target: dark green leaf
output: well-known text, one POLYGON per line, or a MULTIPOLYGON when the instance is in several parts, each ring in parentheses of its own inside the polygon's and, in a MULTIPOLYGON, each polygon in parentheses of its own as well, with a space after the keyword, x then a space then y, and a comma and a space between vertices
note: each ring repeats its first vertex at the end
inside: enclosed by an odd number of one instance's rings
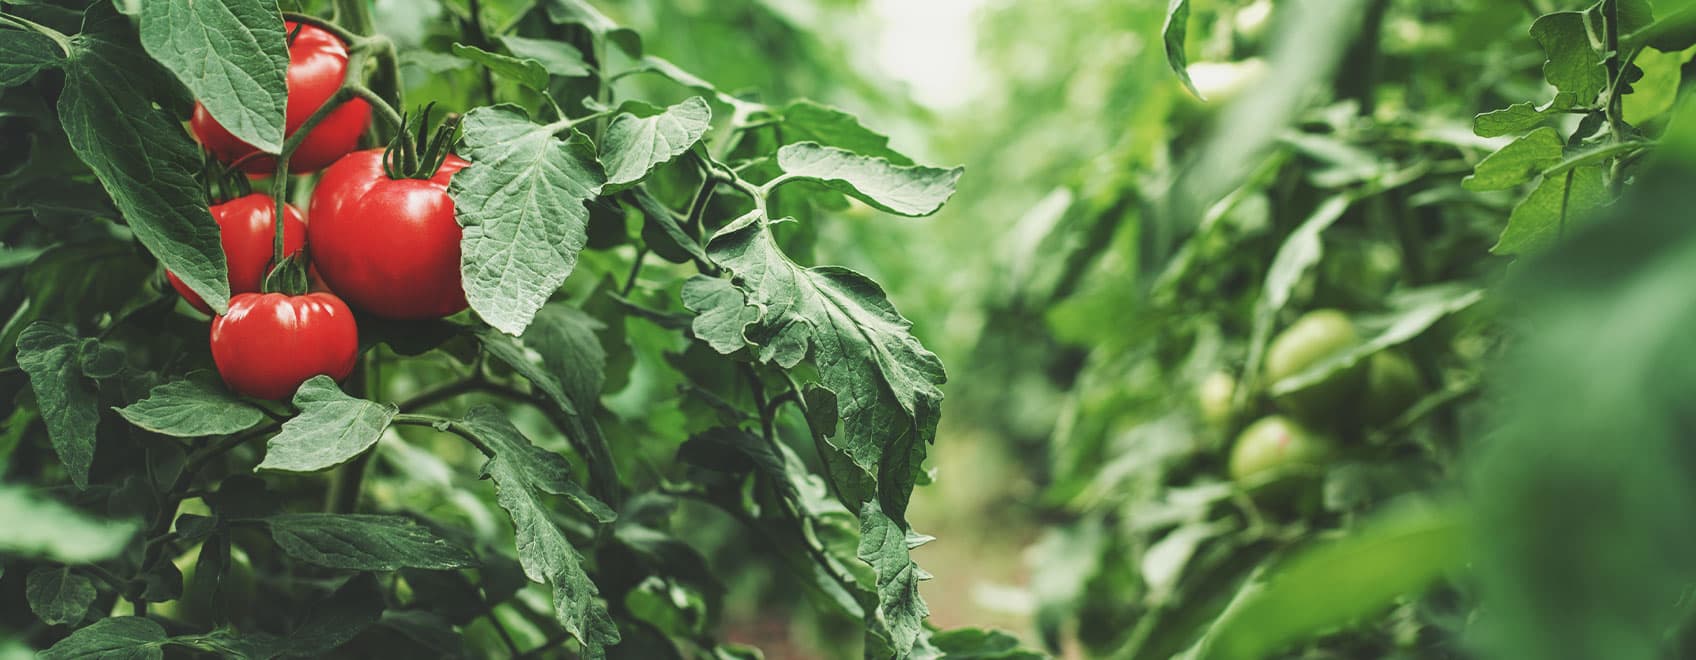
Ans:
POLYGON ((92 581, 86 577, 72 573, 69 567, 48 568, 42 567, 30 572, 27 577, 25 591, 31 610, 45 622, 51 625, 75 625, 82 621, 97 594, 92 581))
POLYGON ((120 415, 136 426, 153 432, 179 437, 194 437, 231 434, 254 427, 265 419, 263 412, 205 377, 191 378, 154 387, 147 398, 116 410, 120 415))
POLYGON ((92 385, 83 377, 80 365, 80 340, 64 327, 39 321, 24 330, 17 342, 17 363, 28 375, 54 448, 77 487, 86 487, 96 445, 95 431, 99 418, 97 397, 92 385))
POLYGON ((514 106, 476 108, 466 115, 463 153, 473 164, 455 175, 448 189, 456 204, 457 217, 464 230, 462 241, 462 274, 467 297, 473 310, 494 328, 513 335, 521 334, 534 315, 571 272, 587 239, 588 210, 583 203, 597 196, 605 180, 585 138, 574 131, 569 140, 558 140, 559 125, 542 126, 532 123, 514 106))
POLYGON ((565 77, 580 77, 589 75, 592 71, 584 60, 582 53, 569 43, 554 40, 534 39, 512 35, 502 35, 499 40, 515 57, 532 60, 540 63, 549 75, 565 77))
POLYGON ((601 322, 583 311, 568 304, 556 303, 544 306, 521 338, 522 343, 537 353, 547 371, 557 375, 563 391, 579 411, 593 411, 599 398, 605 377, 606 354, 596 333, 605 328, 601 322))
POLYGON ((326 567, 370 571, 393 571, 404 567, 442 570, 475 566, 476 562, 468 552, 451 544, 409 518, 398 516, 359 514, 302 513, 273 515, 264 519, 279 547, 293 558, 326 567))
POLYGON ((514 523, 519 557, 527 578, 553 586, 553 603, 557 620, 582 646, 586 657, 603 658, 606 647, 619 643, 620 635, 597 588, 583 569, 581 556, 550 517, 551 507, 539 497, 543 493, 563 495, 602 520, 611 520, 613 513, 581 490, 571 478, 563 458, 533 446, 497 409, 485 406, 472 409, 463 422, 493 452, 482 473, 495 483, 498 504, 509 513, 514 523))
POLYGON ((1012 635, 1002 631, 973 628, 960 628, 930 634, 928 642, 937 654, 933 656, 938 660, 1041 660, 1047 656, 1020 648, 1018 639, 1012 635))
MULTIPOLYGON (((818 368, 822 385, 836 395, 842 427, 830 442, 849 456, 869 480, 876 480, 886 514, 902 521, 907 498, 940 414, 941 384, 947 379, 940 361, 910 333, 911 323, 899 314, 878 285, 856 272, 836 267, 801 268, 779 250, 765 224, 755 216, 726 227, 708 247, 715 259, 740 278, 743 301, 717 287, 692 283, 693 293, 685 300, 698 315, 695 333, 712 341, 716 350, 740 349, 729 340, 740 333, 761 362, 773 362, 787 369, 809 358, 818 368), (751 305, 755 320, 737 333, 735 327, 751 305)), ((871 494, 853 493, 856 500, 871 494)))
POLYGON ((620 114, 609 125, 601 144, 600 160, 605 168, 608 192, 619 190, 645 179, 655 166, 669 162, 686 151, 700 140, 710 126, 712 110, 701 97, 693 97, 663 110, 626 103, 627 111, 620 114))
POLYGON ((65 65, 65 86, 57 106, 66 136, 78 157, 93 170, 141 243, 215 311, 224 311, 229 294, 227 270, 218 227, 213 220, 196 174, 202 166, 202 155, 174 117, 148 105, 148 100, 165 101, 175 83, 138 47, 127 19, 115 13, 107 3, 98 3, 89 9, 83 31, 65 65))
POLYGON ((25 83, 41 70, 61 66, 66 54, 49 37, 32 31, 6 30, 4 39, 0 39, 0 87, 9 87, 25 83))
POLYGON ((70 564, 78 564, 102 561, 117 556, 141 527, 136 522, 100 520, 19 487, 0 485, 0 528, 7 531, 0 535, 0 552, 29 557, 38 556, 70 564))
POLYGON ((274 0, 224 0, 220 2, 197 2, 190 0, 144 2, 140 18, 140 38, 149 55, 174 73, 216 121, 238 138, 266 153, 280 152, 284 138, 284 116, 287 92, 285 74, 289 61, 284 30, 274 0))
POLYGON ((40 660, 159 660, 163 658, 163 647, 167 641, 166 631, 157 623, 141 617, 126 616, 103 619, 77 631, 39 654, 40 660))
POLYGON ((563 412, 575 416, 578 412, 573 400, 567 396, 563 385, 550 369, 541 362, 539 353, 532 353, 521 340, 489 328, 482 328, 475 333, 485 350, 492 356, 526 378, 556 406, 563 412))
POLYGON ((878 599, 876 622, 886 629, 894 649, 900 658, 911 653, 923 628, 923 622, 930 612, 919 594, 918 582, 931 578, 911 560, 910 550, 932 539, 911 533, 882 512, 876 500, 865 503, 860 513, 861 522, 860 541, 857 556, 875 570, 878 599))
POLYGON ((860 155, 844 150, 808 142, 783 146, 778 153, 778 164, 787 175, 795 178, 816 180, 884 211, 915 217, 929 215, 941 207, 954 192, 956 183, 964 170, 958 167, 947 170, 918 166, 897 166, 884 159, 860 155))
POLYGON ((1190 14, 1190 0, 1170 0, 1162 32, 1162 38, 1168 64, 1173 72, 1177 74, 1184 87, 1198 98, 1203 98, 1191 79, 1188 72, 1187 55, 1185 51, 1187 36, 1187 26, 1190 14))
POLYGON ((455 42, 452 46, 452 54, 487 68, 497 76, 511 80, 523 86, 534 90, 546 91, 548 83, 548 72, 540 62, 534 59, 515 57, 486 51, 476 47, 455 42))
POLYGON ((329 377, 320 375, 304 382, 294 396, 293 402, 302 412, 284 424, 281 431, 268 442, 266 457, 255 469, 309 472, 327 469, 347 461, 369 449, 379 440, 398 410, 393 404, 374 402, 349 396, 329 377))

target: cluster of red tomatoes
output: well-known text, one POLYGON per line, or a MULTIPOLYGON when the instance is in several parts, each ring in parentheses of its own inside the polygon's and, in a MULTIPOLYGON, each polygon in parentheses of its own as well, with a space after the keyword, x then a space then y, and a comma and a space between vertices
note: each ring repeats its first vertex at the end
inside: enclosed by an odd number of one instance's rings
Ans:
MULTIPOLYGON (((232 295, 227 312, 211 321, 210 347, 218 371, 232 390, 263 399, 287 399, 303 381, 320 374, 340 380, 350 375, 358 355, 357 327, 350 306, 379 317, 403 320, 439 318, 467 307, 459 275, 461 232, 447 188, 450 176, 469 163, 451 155, 425 178, 392 178, 384 169, 384 149, 354 151, 370 120, 371 107, 355 98, 340 105, 315 126, 290 158, 290 172, 300 174, 324 170, 312 195, 307 216, 287 205, 283 225, 285 255, 293 255, 308 245, 313 284, 311 292, 263 292, 263 280, 274 265, 275 205, 269 197, 256 193, 210 206, 220 230, 232 295)), ((291 135, 340 89, 347 71, 349 54, 345 44, 320 28, 290 23, 286 134, 291 135)), ((203 146, 223 163, 238 163, 251 176, 274 170, 275 160, 233 136, 197 104, 190 127, 203 146)), ((210 315, 210 307, 169 272, 170 283, 195 307, 210 315)))

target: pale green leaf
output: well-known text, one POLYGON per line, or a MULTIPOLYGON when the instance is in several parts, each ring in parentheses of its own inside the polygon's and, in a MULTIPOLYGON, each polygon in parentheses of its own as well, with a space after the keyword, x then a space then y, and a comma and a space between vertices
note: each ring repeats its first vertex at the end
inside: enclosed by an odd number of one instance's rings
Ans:
POLYGON ((218 123, 239 139, 265 152, 276 153, 282 149, 287 88, 285 75, 289 60, 284 29, 275 0, 223 0, 219 2, 184 0, 156 0, 144 3, 140 17, 140 38, 148 54, 176 75, 218 123))
POLYGON ((941 207, 952 195, 964 168, 942 169, 919 166, 898 166, 885 159, 861 155, 841 149, 805 142, 783 146, 778 153, 778 165, 790 177, 819 181, 884 211, 915 217, 929 215, 941 207))
POLYGON ((116 410, 119 414, 136 426, 157 433, 179 437, 194 437, 231 434, 254 427, 265 419, 263 411, 206 378, 192 378, 164 384, 153 388, 147 398, 116 410))
POLYGON ((478 107, 465 115, 463 153, 472 164, 454 176, 449 187, 462 227, 462 279, 471 308, 489 324, 511 335, 521 334, 537 311, 570 274, 587 239, 588 210, 583 203, 597 196, 605 180, 585 138, 574 131, 567 141, 554 137, 561 127, 536 125, 514 106, 478 107))
POLYGON ((889 138, 866 127, 854 115, 839 109, 806 100, 797 100, 781 109, 783 136, 788 143, 810 141, 864 155, 883 158, 896 165, 913 165, 912 159, 889 148, 889 138))
POLYGON ((451 47, 454 55, 484 67, 497 76, 508 79, 533 90, 546 91, 548 82, 548 72, 540 62, 534 59, 516 57, 486 51, 476 47, 455 42, 451 47))
POLYGON ((1592 34, 1586 24, 1588 20, 1586 13, 1568 11, 1543 15, 1532 24, 1531 33, 1544 50, 1547 57, 1544 67, 1544 78, 1560 91, 1571 94, 1575 105, 1586 106, 1593 104, 1609 83, 1602 55, 1592 44, 1592 34))
POLYGON ((1393 604, 1397 598, 1416 596, 1446 574, 1464 566, 1466 542, 1464 516, 1457 508, 1407 503, 1379 514, 1346 536, 1316 544, 1268 567, 1261 575, 1245 584, 1233 601, 1204 634, 1193 657, 1202 660, 1249 660, 1268 657, 1290 644, 1334 631, 1337 627, 1364 621, 1393 604))
POLYGON ((284 424, 280 433, 269 440, 265 457, 256 469, 304 472, 324 470, 345 462, 369 449, 379 440, 398 410, 392 403, 379 403, 349 396, 329 377, 320 375, 303 383, 294 396, 293 402, 302 412, 284 424))
POLYGON ((1549 127, 1541 127, 1523 136, 1480 161, 1472 174, 1461 181, 1467 190, 1482 191, 1509 189, 1530 181, 1540 174, 1545 169, 1561 161, 1563 150, 1563 142, 1556 131, 1549 127))
POLYGON ((1496 254, 1515 255, 1535 253, 1552 245, 1562 234, 1567 224, 1575 224, 1591 212, 1607 204, 1613 197, 1606 180, 1606 168, 1601 166, 1585 166, 1571 170, 1566 174, 1545 176, 1539 186, 1515 207, 1501 236, 1491 251, 1496 254))
POLYGON ((581 77, 589 75, 592 71, 577 48, 566 42, 546 39, 535 39, 511 35, 504 35, 498 38, 500 42, 515 57, 536 61, 541 64, 549 75, 565 77, 581 77))
POLYGON ((608 127, 600 147, 600 160, 606 172, 608 192, 626 188, 644 179, 658 165, 669 162, 682 154, 698 142, 710 127, 711 109, 702 97, 692 97, 680 103, 663 109, 626 104, 627 111, 617 115, 608 127))

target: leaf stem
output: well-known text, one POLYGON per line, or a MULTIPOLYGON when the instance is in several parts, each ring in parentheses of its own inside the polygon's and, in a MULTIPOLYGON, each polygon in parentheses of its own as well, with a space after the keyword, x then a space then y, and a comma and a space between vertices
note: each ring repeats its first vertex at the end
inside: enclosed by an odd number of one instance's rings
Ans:
POLYGON ((394 424, 431 427, 439 431, 452 433, 465 439, 486 456, 493 457, 495 453, 489 446, 485 444, 467 427, 461 422, 441 416, 411 413, 399 413, 390 421, 394 424))
POLYGON ((329 33, 347 45, 351 46, 361 41, 363 37, 348 30, 335 22, 309 14, 294 12, 282 12, 282 16, 285 20, 314 27, 329 33))
POLYGON ((633 289, 645 262, 645 258, 648 253, 648 249, 645 246, 637 251, 632 263, 632 266, 622 287, 620 295, 623 297, 628 297, 633 289))

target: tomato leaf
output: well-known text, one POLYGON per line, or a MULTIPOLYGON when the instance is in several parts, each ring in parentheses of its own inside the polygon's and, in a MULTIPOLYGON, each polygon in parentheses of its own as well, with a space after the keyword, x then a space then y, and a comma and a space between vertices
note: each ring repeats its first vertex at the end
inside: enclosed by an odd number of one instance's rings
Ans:
POLYGON ((90 563, 109 559, 118 555, 139 530, 140 525, 134 521, 96 519, 74 509, 20 487, 0 485, 0 528, 8 531, 0 536, 0 549, 9 555, 38 556, 70 564, 90 563))
POLYGON ((1497 137, 1514 133, 1536 127, 1551 117, 1559 116, 1562 112, 1573 107, 1572 94, 1563 92, 1557 94, 1555 100, 1541 107, 1529 102, 1515 104, 1503 109, 1477 115, 1474 119, 1474 133, 1481 137, 1497 137))
POLYGON ((282 150, 287 89, 286 74, 289 59, 283 23, 274 0, 224 0, 220 2, 196 2, 189 0, 155 0, 143 3, 140 18, 140 39, 148 54, 172 72, 204 106, 214 119, 238 138, 269 154, 282 150))
POLYGON ((157 433, 185 438, 236 433, 256 426, 266 418, 263 411, 203 377, 197 378, 191 375, 190 379, 163 384, 152 389, 147 398, 115 410, 135 426, 157 433))
POLYGON ((452 544, 411 519, 402 516, 357 514, 300 513, 272 515, 263 519, 277 545, 292 558, 326 567, 370 571, 393 571, 403 567, 438 570, 473 567, 478 564, 468 552, 452 544))
POLYGON ((71 572, 67 565, 56 568, 42 567, 30 572, 26 579, 25 591, 31 610, 46 623, 53 625, 75 625, 81 623, 97 594, 93 584, 89 578, 71 572))
POLYGON ((28 375, 53 447, 75 485, 86 489, 95 450, 95 430, 99 420, 97 397, 92 384, 81 373, 81 341, 65 327, 44 322, 36 322, 25 329, 17 340, 17 363, 28 375))
POLYGON ((528 349, 519 339, 492 329, 479 329, 475 334, 485 351, 496 359, 510 367, 529 381, 563 412, 575 416, 579 413, 571 398, 566 395, 564 387, 557 377, 541 363, 541 356, 528 349))
POLYGON ((229 296, 227 269, 219 233, 196 175, 202 165, 202 155, 176 119, 148 102, 167 100, 176 84, 137 45, 127 19, 115 13, 109 3, 97 3, 88 9, 84 26, 65 65, 65 85, 58 103, 59 116, 73 151, 97 176, 137 237, 175 275, 202 297, 214 311, 223 312, 229 296))
POLYGON ((705 100, 698 96, 661 110, 644 104, 626 103, 624 112, 617 115, 610 124, 600 146, 600 160, 605 169, 608 193, 627 188, 647 177, 654 167, 671 161, 699 142, 710 126, 712 112, 705 100))
POLYGON ((820 181, 829 187, 848 194, 881 210, 911 217, 925 216, 935 212, 954 194, 956 184, 964 168, 941 169, 919 166, 900 166, 882 158, 861 155, 845 150, 806 142, 784 146, 778 152, 778 164, 785 173, 794 178, 820 181))
POLYGON ((6 30, 4 39, 0 39, 0 87, 10 87, 25 83, 41 70, 63 66, 64 54, 50 38, 42 34, 30 31, 6 30))
POLYGON ((330 468, 347 461, 369 449, 379 440, 398 410, 394 404, 374 402, 346 395, 329 376, 319 375, 305 382, 294 395, 293 402, 302 412, 282 425, 282 431, 268 441, 265 459, 255 468, 283 471, 312 472, 330 468))
POLYGON ((1533 179, 1548 167, 1561 161, 1563 144, 1557 132, 1551 127, 1542 127, 1527 134, 1488 156, 1478 163, 1473 173, 1461 181, 1465 188, 1474 192, 1510 189, 1533 179))
POLYGON ((790 143, 810 141, 847 150, 861 155, 882 158, 896 165, 904 166, 914 164, 910 158, 888 147, 889 137, 863 126, 856 116, 840 109, 806 100, 799 100, 789 104, 780 111, 784 139, 790 143))
POLYGON ((1346 351, 1341 352, 1302 371, 1271 384, 1270 394, 1280 396, 1308 388, 1353 367, 1377 352, 1398 345, 1418 336, 1442 318, 1470 307, 1483 299, 1483 290, 1459 284, 1439 284, 1398 292, 1388 302, 1393 311, 1359 318, 1357 322, 1365 340, 1346 351))
POLYGON ((561 41, 527 38, 514 35, 504 35, 498 38, 500 42, 514 57, 539 62, 549 75, 565 77, 582 77, 591 74, 592 70, 584 60, 581 52, 571 44, 561 41))
POLYGON ((530 581, 552 585, 556 619, 582 646, 585 657, 598 658, 605 656, 605 648, 621 641, 619 632, 599 594, 599 589, 583 569, 581 556, 550 517, 551 506, 541 498, 542 493, 561 495, 600 520, 612 520, 613 512, 586 494, 571 478, 569 468, 562 457, 534 446, 496 409, 483 405, 471 410, 462 423, 493 451, 481 472, 495 483, 497 503, 508 512, 514 523, 519 559, 530 581))
POLYGON ((579 24, 590 30, 598 40, 611 41, 632 58, 641 58, 643 49, 640 36, 634 31, 620 26, 602 13, 585 0, 545 0, 545 6, 549 19, 556 23, 567 24, 579 24))
POLYGON ((818 367, 822 385, 836 395, 842 429, 830 443, 845 452, 862 472, 878 480, 886 514, 900 520, 926 446, 934 436, 946 376, 939 360, 910 333, 911 323, 900 315, 877 284, 853 271, 836 267, 801 268, 779 250, 764 222, 730 226, 710 243, 709 250, 716 260, 741 279, 741 303, 718 286, 696 284, 687 289, 685 304, 698 314, 694 332, 713 339, 715 349, 730 348, 736 320, 749 313, 743 307, 754 307, 754 320, 739 332, 761 362, 772 362, 788 370, 808 358, 818 367))
POLYGON ((1168 64, 1174 73, 1178 76, 1184 87, 1197 97, 1205 100, 1195 86, 1187 70, 1187 57, 1185 50, 1187 35, 1187 26, 1190 14, 1190 0, 1170 0, 1162 30, 1162 39, 1168 64))
POLYGON ((124 616, 103 619, 75 631, 38 655, 41 660, 66 660, 86 658, 107 658, 127 660, 158 660, 163 658, 163 647, 168 641, 166 631, 160 624, 142 617, 124 616))
POLYGON ((1034 652, 1020 649, 1018 638, 1004 631, 976 628, 960 628, 932 633, 926 630, 927 638, 924 642, 934 649, 938 657, 944 660, 955 659, 966 660, 1040 660, 1047 656, 1034 652))
POLYGON ((876 616, 867 618, 884 627, 898 658, 910 655, 923 628, 923 620, 930 612, 920 596, 918 582, 932 578, 912 561, 909 551, 933 539, 912 532, 883 513, 876 500, 865 502, 860 513, 861 524, 858 557, 871 566, 876 574, 878 601, 876 616))
POLYGON ((1552 245, 1560 236, 1565 224, 1576 224, 1591 212, 1607 204, 1613 197, 1608 185, 1606 166, 1583 166, 1570 171, 1570 178, 1564 174, 1544 176, 1540 184, 1523 200, 1515 206, 1496 245, 1491 248, 1492 253, 1503 255, 1520 255, 1538 252, 1552 245))
POLYGON ((593 411, 604 384, 607 356, 597 333, 605 327, 600 321, 581 310, 568 304, 557 303, 544 306, 522 337, 522 343, 539 355, 546 370, 556 375, 566 396, 582 411, 593 411))
POLYGON ((532 90, 546 91, 548 83, 548 72, 540 62, 534 59, 515 57, 503 54, 489 52, 476 47, 455 42, 452 46, 453 54, 486 68, 496 75, 508 79, 532 90))
POLYGON ((474 109, 465 115, 463 153, 472 164, 454 176, 449 186, 464 233, 462 240, 462 275, 468 301, 477 314, 495 328, 512 335, 521 334, 534 315, 571 272, 587 240, 588 209, 583 204, 598 195, 605 180, 585 137, 574 131, 567 141, 556 138, 557 127, 533 124, 517 107, 507 105, 474 109))
POLYGON ((1531 27, 1531 35, 1543 48, 1548 58, 1543 68, 1545 79, 1559 91, 1571 94, 1575 106, 1588 106, 1596 102, 1598 96, 1608 85, 1608 76, 1602 53, 1592 46, 1591 33, 1587 25, 1588 13, 1568 11, 1546 14, 1538 18, 1531 27))

